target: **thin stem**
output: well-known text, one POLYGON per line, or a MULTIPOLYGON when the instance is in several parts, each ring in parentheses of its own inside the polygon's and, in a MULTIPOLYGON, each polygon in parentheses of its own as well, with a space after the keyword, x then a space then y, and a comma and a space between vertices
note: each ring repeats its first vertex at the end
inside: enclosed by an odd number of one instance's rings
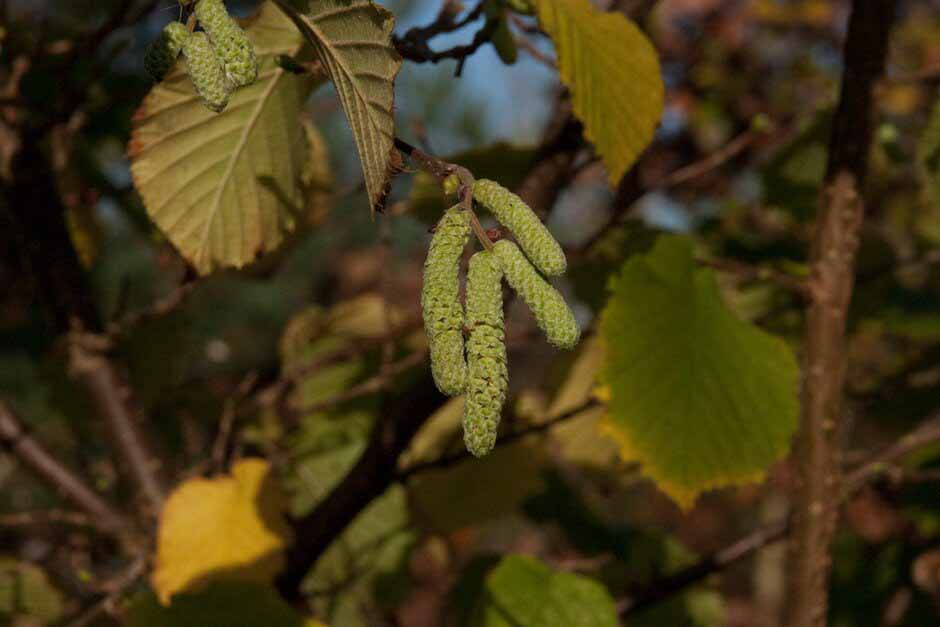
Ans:
POLYGON ((55 489, 67 500, 88 515, 90 524, 102 532, 120 537, 124 536, 130 528, 128 521, 71 470, 62 464, 34 438, 28 434, 10 406, 0 401, 0 446, 7 449, 40 478, 55 489))
POLYGON ((132 391, 113 363, 104 356, 99 337, 74 333, 70 339, 70 372, 83 385, 96 409, 104 420, 118 454, 131 478, 150 507, 150 515, 154 516, 159 512, 165 497, 165 490, 160 474, 160 460, 154 455, 148 438, 142 426, 142 412, 132 391))

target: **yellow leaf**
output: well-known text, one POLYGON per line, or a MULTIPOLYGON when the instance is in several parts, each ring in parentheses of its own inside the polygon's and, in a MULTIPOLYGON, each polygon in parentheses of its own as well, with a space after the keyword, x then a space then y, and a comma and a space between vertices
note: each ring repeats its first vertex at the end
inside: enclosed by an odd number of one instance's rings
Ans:
POLYGON ((266 461, 258 459, 244 459, 233 466, 231 475, 209 479, 197 478, 188 480, 176 488, 164 505, 158 530, 156 564, 152 577, 152 584, 161 602, 168 605, 174 594, 195 590, 214 580, 231 579, 267 582, 283 567, 282 550, 290 538, 290 531, 283 517, 285 506, 284 499, 266 461))
POLYGON ((651 141, 663 109, 664 90, 657 55, 651 43, 635 24, 618 12, 602 13, 595 9, 588 0, 538 0, 536 6, 539 23, 556 44, 561 80, 571 89, 574 113, 585 126, 585 135, 595 146, 607 167, 610 184, 615 186, 651 141))

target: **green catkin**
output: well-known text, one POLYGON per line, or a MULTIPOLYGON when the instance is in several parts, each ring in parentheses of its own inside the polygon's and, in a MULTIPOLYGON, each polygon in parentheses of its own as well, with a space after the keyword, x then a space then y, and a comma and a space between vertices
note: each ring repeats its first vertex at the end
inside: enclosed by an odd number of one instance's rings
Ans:
POLYGON ((145 68, 154 80, 158 82, 162 80, 173 66, 182 49, 184 43, 191 34, 184 24, 177 22, 171 22, 165 26, 157 38, 147 48, 144 59, 145 68))
POLYGON ((470 216, 467 211, 454 207, 447 211, 436 226, 425 263, 422 291, 422 306, 424 323, 429 346, 432 374, 437 387, 443 394, 451 396, 463 393, 465 389, 467 369, 464 353, 463 325, 464 321, 463 308, 459 299, 459 262, 470 235, 470 216))
POLYGON ((516 195, 494 181, 479 178, 475 183, 473 193, 474 199, 496 217, 498 221, 510 230, 524 252, 539 271, 548 276, 564 275, 567 265, 565 256, 561 247, 535 213, 516 195))
POLYGON ((206 107, 215 112, 221 112, 227 105, 231 89, 220 64, 205 33, 197 32, 188 37, 184 43, 182 50, 188 69, 190 77, 196 90, 206 107))
POLYGON ((245 86, 255 83, 258 73, 258 63, 254 48, 246 33, 228 13, 222 0, 199 0, 194 9, 195 16, 207 34, 222 64, 226 76, 235 88, 245 86))
POLYGON ((470 259, 467 278, 466 307, 466 325, 469 330, 467 345, 468 374, 463 424, 465 445, 468 451, 479 458, 494 448, 502 407, 505 401, 508 384, 507 356, 504 339, 503 309, 501 280, 504 273, 493 253, 481 250, 470 259))
POLYGON ((532 312, 540 329, 544 332, 549 343, 559 348, 572 349, 579 341, 580 331, 573 314, 561 294, 550 285, 536 270, 515 244, 507 240, 501 240, 493 245, 493 252, 499 262, 508 283, 524 300, 532 312))

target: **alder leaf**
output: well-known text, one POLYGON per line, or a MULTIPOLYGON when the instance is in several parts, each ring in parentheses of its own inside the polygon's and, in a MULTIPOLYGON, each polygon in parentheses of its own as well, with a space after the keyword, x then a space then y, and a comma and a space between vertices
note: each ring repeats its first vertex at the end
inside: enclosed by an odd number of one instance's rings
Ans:
POLYGON ((311 45, 334 85, 349 122, 362 165, 372 211, 383 209, 391 177, 397 166, 392 160, 399 157, 394 148, 394 81, 403 63, 391 41, 395 20, 389 11, 367 0, 317 0, 313 2, 293 2, 307 7, 297 11, 285 0, 275 0, 293 20, 311 45))
POLYGON ((173 595, 201 589, 207 583, 218 580, 240 580, 267 582, 283 567, 283 548, 290 539, 290 530, 283 516, 286 508, 285 500, 267 462, 259 459, 244 459, 234 465, 230 475, 211 479, 197 478, 187 480, 175 489, 164 504, 157 535, 156 565, 152 577, 152 585, 162 603, 169 604, 173 595))
POLYGON ((618 623, 615 603, 604 586, 589 578, 572 573, 552 571, 549 567, 534 558, 518 555, 512 555, 505 558, 488 576, 480 624, 484 627, 507 627, 521 625, 528 627, 615 627, 618 623))
POLYGON ((180 62, 165 80, 153 88, 134 116, 132 134, 128 149, 135 186, 142 197, 149 216, 190 263, 202 274, 227 266, 241 267, 280 245, 286 234, 294 228, 298 208, 304 204, 301 175, 309 150, 301 124, 300 110, 317 82, 309 75, 288 74, 275 63, 277 55, 297 55, 305 42, 288 18, 269 2, 245 28, 257 51, 260 69, 257 83, 235 91, 227 108, 219 115, 204 108, 180 62))
POLYGON ((643 472, 684 508, 690 506, 702 490, 761 480, 767 467, 784 455, 797 424, 799 372, 795 358, 785 342, 735 317, 723 303, 713 270, 697 268, 690 240, 679 236, 661 236, 649 253, 631 257, 611 283, 611 297, 602 315, 601 331, 606 353, 602 377, 610 397, 605 431, 619 441, 623 458, 641 463, 643 472))
POLYGON ((561 80, 572 91, 573 111, 585 128, 585 135, 595 146, 607 167, 610 185, 616 185, 651 141, 663 109, 664 91, 657 54, 651 43, 638 27, 618 12, 600 12, 587 0, 536 0, 536 11, 540 25, 551 37, 556 47, 561 80))

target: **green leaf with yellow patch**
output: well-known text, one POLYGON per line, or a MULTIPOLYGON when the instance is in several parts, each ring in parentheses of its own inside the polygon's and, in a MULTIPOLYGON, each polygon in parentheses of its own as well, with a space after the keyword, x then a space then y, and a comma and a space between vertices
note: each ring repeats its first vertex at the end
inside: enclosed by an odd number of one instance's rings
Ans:
POLYGON ((799 370, 792 352, 783 341, 735 317, 722 300, 714 271, 696 266, 691 240, 678 236, 661 236, 649 253, 630 258, 611 282, 611 296, 601 318, 601 333, 605 347, 605 363, 601 374, 609 396, 609 413, 603 429, 620 444, 623 458, 641 463, 643 472, 684 508, 690 506, 703 490, 762 480, 767 467, 784 455, 797 424, 799 370))

